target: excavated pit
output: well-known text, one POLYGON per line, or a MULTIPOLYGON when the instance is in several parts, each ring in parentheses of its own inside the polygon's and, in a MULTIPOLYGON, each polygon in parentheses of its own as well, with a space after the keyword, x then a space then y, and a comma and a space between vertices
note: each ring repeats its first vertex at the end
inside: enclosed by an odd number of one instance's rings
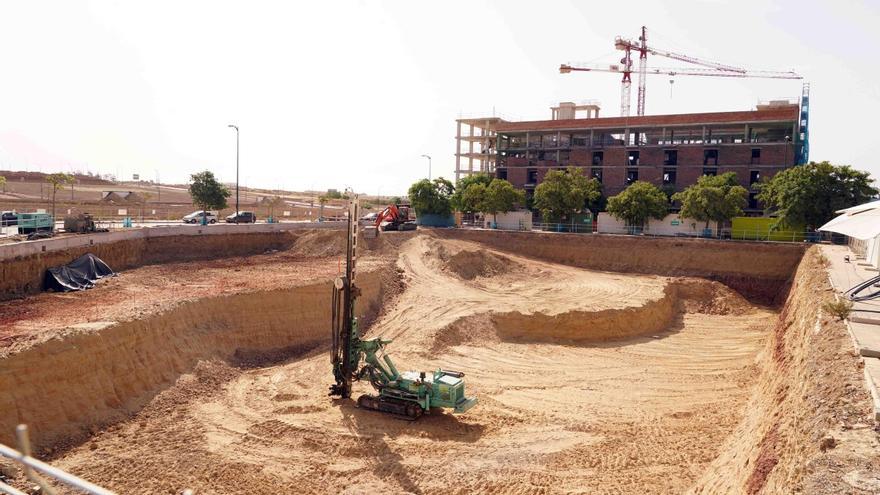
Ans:
MULTIPOLYGON (((853 357, 842 353, 845 331, 817 309, 831 295, 822 289, 821 262, 811 250, 786 278, 776 266, 766 274, 723 267, 713 276, 707 263, 645 270, 635 264, 614 272, 583 268, 584 259, 559 260, 553 249, 517 255, 515 242, 463 238, 457 231, 439 235, 390 235, 370 240, 359 282, 364 292, 357 306, 370 335, 395 339, 388 351, 400 369, 450 368, 465 371, 468 390, 480 397, 478 406, 460 417, 436 411, 413 424, 356 408, 353 401, 332 400, 325 395, 332 378, 328 359, 329 275, 338 268, 339 238, 325 232, 266 259, 267 271, 315 253, 305 280, 270 289, 202 296, 146 316, 106 325, 93 321, 3 357, 0 368, 0 408, 0 438, 6 443, 16 421, 28 421, 37 434, 38 446, 59 466, 122 493, 173 493, 187 486, 199 493, 755 493, 782 493, 793 487, 840 487, 820 478, 824 465, 816 439, 839 420, 834 403, 854 419, 862 413, 853 357), (748 299, 716 280, 756 281, 748 299)), ((777 266, 803 254, 787 247, 770 254, 777 266)), ((368 384, 357 383, 355 393, 368 392, 368 384)))

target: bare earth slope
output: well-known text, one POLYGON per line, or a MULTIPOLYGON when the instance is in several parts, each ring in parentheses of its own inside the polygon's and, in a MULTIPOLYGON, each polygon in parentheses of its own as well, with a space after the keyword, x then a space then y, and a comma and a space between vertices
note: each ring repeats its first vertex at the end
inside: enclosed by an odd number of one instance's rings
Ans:
MULTIPOLYGON (((170 493, 187 486, 201 493, 672 493, 686 491, 707 470, 741 420, 758 372, 756 360, 777 314, 748 304, 723 286, 705 281, 589 271, 482 249, 478 244, 419 236, 401 245, 398 264, 408 287, 371 328, 368 335, 395 338, 388 350, 401 370, 443 367, 465 371, 468 390, 479 397, 479 405, 461 417, 434 411, 414 424, 356 408, 353 401, 332 400, 325 395, 332 378, 327 353, 322 351, 275 366, 236 370, 221 362, 205 362, 160 394, 132 419, 101 432, 56 460, 57 464, 123 493, 170 493), (458 258, 488 265, 464 274, 453 265, 458 258)), ((369 392, 368 384, 358 384, 355 393, 369 392)))

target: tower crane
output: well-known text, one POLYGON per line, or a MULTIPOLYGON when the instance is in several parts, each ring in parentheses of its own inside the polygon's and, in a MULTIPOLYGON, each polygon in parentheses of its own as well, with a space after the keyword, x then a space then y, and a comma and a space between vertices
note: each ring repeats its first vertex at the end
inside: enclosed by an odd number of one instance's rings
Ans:
POLYGON ((631 77, 633 70, 633 52, 639 53, 637 108, 637 115, 644 115, 646 78, 647 74, 675 76, 679 75, 742 78, 803 79, 800 75, 792 71, 779 71, 753 70, 703 59, 647 45, 647 29, 642 25, 640 37, 636 41, 621 37, 615 37, 615 48, 625 53, 619 64, 562 64, 559 69, 560 73, 569 73, 574 71, 623 73, 621 84, 621 116, 628 116, 630 111, 631 77), (677 68, 647 67, 647 54, 659 56, 695 65, 701 67, 677 68))

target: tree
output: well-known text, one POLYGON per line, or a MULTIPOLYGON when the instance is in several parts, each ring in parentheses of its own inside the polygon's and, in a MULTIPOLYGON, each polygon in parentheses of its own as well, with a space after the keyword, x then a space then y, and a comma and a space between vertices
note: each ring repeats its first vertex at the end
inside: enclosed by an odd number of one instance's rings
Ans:
POLYGON ((478 173, 465 176, 457 181, 455 190, 450 199, 453 208, 464 213, 474 213, 478 211, 477 202, 482 199, 481 193, 485 193, 485 189, 492 181, 492 177, 484 173, 478 173), (473 186, 483 186, 479 190, 468 194, 468 190, 473 186))
POLYGON ((868 173, 855 170, 846 165, 837 166, 825 161, 819 163, 811 162, 805 165, 792 167, 776 174, 768 181, 760 183, 758 198, 768 210, 779 216, 775 226, 793 228, 804 227, 814 229, 819 227, 834 217, 837 210, 843 209, 869 201, 878 194, 878 189, 872 186, 873 181, 868 173))
MULTIPOLYGON (((463 212, 474 213, 483 211, 483 203, 486 198, 486 193, 487 189, 486 184, 480 183, 469 184, 467 189, 460 195, 458 210, 463 212)), ((457 202, 453 198, 453 203, 457 202)))
POLYGON ((46 176, 46 180, 52 187, 52 218, 54 222, 56 211, 56 194, 58 190, 63 188, 65 185, 73 183, 74 179, 72 175, 64 173, 54 173, 46 176))
POLYGON ((534 207, 540 211, 545 222, 560 218, 565 215, 570 215, 587 210, 591 210, 594 205, 601 200, 602 194, 601 184, 594 178, 589 179, 583 174, 582 170, 574 167, 569 167, 565 171, 551 170, 545 176, 543 181, 536 187, 534 195, 534 207))
MULTIPOLYGON (((263 198, 262 202, 267 208, 267 217, 271 217, 274 221, 275 217, 275 209, 278 208, 283 207, 285 204, 284 200, 279 196, 269 197, 268 196, 263 198)), ((326 198, 321 197, 324 199, 321 202, 322 206, 326 202, 326 198)))
POLYGON ((212 210, 221 210, 227 207, 227 199, 231 194, 228 188, 217 181, 214 175, 211 171, 206 170, 192 175, 191 176, 189 190, 191 196, 194 204, 206 212, 212 210))
MULTIPOLYGON (((483 200, 478 204, 479 208, 482 212, 493 214, 493 223, 497 223, 497 212, 507 212, 513 210, 517 204, 522 204, 526 201, 524 191, 516 189, 511 183, 506 180, 496 178, 490 182, 489 187, 484 187, 485 191, 483 200)), ((483 187, 480 183, 470 188, 483 187)))
POLYGON ((0 176, 0 188, 1 186, 4 193, 6 192, 7 179, 3 176, 0 176))
POLYGON ((455 189, 452 183, 448 180, 441 177, 431 181, 427 179, 423 179, 415 183, 409 188, 408 193, 411 204, 417 215, 433 214, 443 216, 447 216, 451 213, 452 209, 450 198, 455 189))
POLYGON ((743 187, 739 185, 735 173, 728 172, 717 176, 701 176, 696 183, 688 187, 684 191, 673 194, 671 198, 674 201, 680 201, 682 206, 680 213, 683 217, 705 222, 708 229, 710 221, 724 222, 729 221, 734 217, 742 214, 744 208, 748 203, 748 191, 743 187))
POLYGON ((619 194, 608 198, 607 211, 614 217, 625 221, 628 227, 643 228, 649 219, 662 219, 668 214, 668 198, 659 188, 648 182, 642 181, 636 181, 619 194))

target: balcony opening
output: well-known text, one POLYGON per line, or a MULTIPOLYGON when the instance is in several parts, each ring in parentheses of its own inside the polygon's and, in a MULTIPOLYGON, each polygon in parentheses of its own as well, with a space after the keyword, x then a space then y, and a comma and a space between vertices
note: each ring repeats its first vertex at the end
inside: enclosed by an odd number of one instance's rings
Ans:
POLYGON ((602 183, 602 178, 603 172, 601 168, 592 168, 591 171, 591 177, 596 179, 599 183, 602 183))
POLYGON ((704 150, 704 161, 703 165, 710 165, 714 166, 718 164, 718 149, 711 149, 709 150, 704 150))
POLYGON ((538 171, 535 169, 529 168, 531 169, 527 169, 527 178, 526 183, 529 184, 536 184, 537 182, 538 171))
POLYGON ((663 185, 670 185, 674 186, 676 183, 677 174, 676 169, 664 169, 663 176, 663 185))
POLYGON ((750 180, 749 184, 753 187, 756 183, 760 182, 761 175, 759 170, 753 170, 751 171, 750 172, 750 180))
POLYGON ((597 166, 599 166, 603 165, 603 161, 604 153, 600 151, 596 151, 598 152, 593 152, 592 159, 592 165, 597 166))
POLYGON ((711 167, 704 167, 703 170, 703 174, 701 175, 708 176, 717 176, 717 168, 711 167))
POLYGON ((761 153, 761 149, 759 148, 754 148, 752 149, 751 150, 751 164, 760 164, 761 153))
POLYGON ((639 151, 628 151, 627 155, 628 165, 629 166, 638 166, 639 164, 639 151))
POLYGON ((625 183, 627 186, 637 181, 638 181, 638 175, 639 177, 638 170, 636 169, 628 169, 627 172, 626 177, 626 181, 625 183))
POLYGON ((507 180, 507 169, 505 168, 499 168, 501 169, 496 169, 496 176, 498 179, 507 180))
POLYGON ((673 166, 677 165, 677 150, 664 150, 664 166, 673 166))

